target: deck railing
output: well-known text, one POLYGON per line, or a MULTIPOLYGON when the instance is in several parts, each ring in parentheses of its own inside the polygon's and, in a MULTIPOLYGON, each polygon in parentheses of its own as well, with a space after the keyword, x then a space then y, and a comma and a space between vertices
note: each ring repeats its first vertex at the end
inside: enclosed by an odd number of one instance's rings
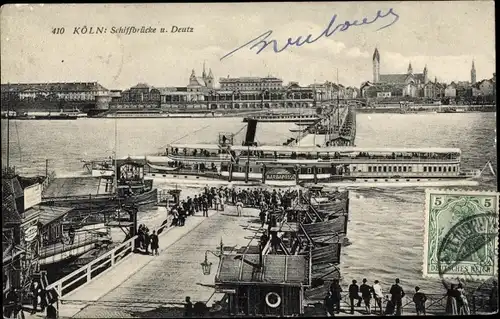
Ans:
MULTIPOLYGON (((380 158, 360 157, 348 158, 350 157, 336 158, 330 158, 322 156, 313 155, 309 158, 306 156, 297 156, 293 158, 289 155, 277 155, 275 158, 273 154, 266 154, 263 156, 252 156, 248 157, 244 154, 240 156, 240 160, 245 163, 248 158, 252 161, 273 160, 316 160, 334 163, 344 163, 348 162, 352 164, 357 163, 406 163, 410 164, 415 163, 436 163, 459 164, 461 159, 457 158, 447 159, 445 158, 426 158, 412 157, 380 158)), ((225 154, 210 154, 210 156, 195 156, 188 154, 170 154, 169 156, 172 160, 183 161, 189 160, 192 161, 205 161, 213 159, 219 161, 229 161, 231 157, 225 154)))

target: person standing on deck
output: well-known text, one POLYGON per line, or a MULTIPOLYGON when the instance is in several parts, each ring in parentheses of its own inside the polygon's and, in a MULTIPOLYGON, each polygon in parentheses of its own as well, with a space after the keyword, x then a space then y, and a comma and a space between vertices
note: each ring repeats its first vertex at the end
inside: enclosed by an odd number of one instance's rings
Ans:
POLYGON ((191 199, 188 195, 187 202, 187 208, 188 214, 192 216, 193 214, 194 216, 194 204, 192 198, 191 199))
POLYGON ((324 305, 327 318, 328 317, 334 317, 335 315, 334 305, 333 301, 333 297, 331 291, 328 291, 324 300, 324 305))
POLYGON ((171 212, 173 216, 172 222, 170 226, 172 227, 173 226, 178 226, 179 217, 178 210, 174 207, 171 212))
POLYGON ((243 204, 240 199, 239 201, 238 199, 238 202, 236 204, 236 208, 238 216, 239 217, 241 217, 242 216, 243 204))
POLYGON ((196 213, 199 212, 200 205, 199 198, 200 200, 201 196, 200 194, 200 198, 196 195, 195 195, 193 200, 194 204, 194 208, 196 213))
POLYGON ((188 317, 188 318, 192 317, 193 304, 192 303, 189 296, 188 295, 185 299, 186 302, 184 306, 185 310, 184 313, 184 317, 188 317))
POLYGON ((233 188, 231 191, 231 196, 232 204, 235 205, 237 197, 237 194, 235 189, 233 188))
POLYGON ((224 211, 224 206, 226 199, 226 198, 224 193, 220 193, 220 205, 221 211, 224 211))
POLYGON ((259 214, 259 216, 261 223, 261 227, 264 227, 266 219, 266 212, 262 207, 261 210, 259 214))
POLYGON ((463 284, 459 281, 457 288, 457 298, 458 314, 461 315, 470 315, 470 311, 467 298, 465 289, 463 288, 463 284))
POLYGON ((330 286, 330 291, 332 295, 332 299, 334 306, 334 310, 337 314, 340 313, 340 308, 341 296, 342 288, 339 283, 339 280, 335 278, 330 286))
POLYGON ((367 279, 365 278, 361 281, 364 283, 360 286, 360 290, 365 306, 365 310, 367 314, 371 314, 371 288, 367 283, 367 279))
POLYGON ((395 316, 401 316, 402 300, 402 299, 405 295, 403 288, 400 286, 400 282, 399 278, 395 278, 395 284, 391 286, 390 292, 391 296, 391 300, 394 304, 395 308, 395 316))
POLYGON ((420 316, 421 314, 426 315, 425 303, 427 299, 426 295, 424 293, 420 292, 420 287, 416 286, 415 289, 415 293, 413 297, 413 303, 414 301, 417 316, 420 316))
POLYGON ((357 300, 357 307, 360 307, 361 305, 362 298, 359 295, 359 287, 356 280, 352 280, 352 284, 349 287, 349 295, 351 311, 351 314, 354 314, 354 301, 357 300))
POLYGON ((217 194, 213 197, 214 207, 215 205, 215 210, 218 211, 220 199, 220 198, 217 194))
POLYGON ((375 280, 372 288, 373 296, 375 300, 375 311, 376 313, 376 308, 377 306, 379 307, 381 316, 383 313, 382 304, 382 300, 384 297, 383 293, 382 288, 378 280, 375 280))
POLYGON ((158 251, 159 245, 159 241, 158 234, 157 236, 155 229, 150 237, 151 241, 151 248, 153 255, 159 255, 158 251))
POLYGON ((68 231, 68 235, 70 240, 69 243, 71 246, 74 242, 75 236, 75 230, 72 225, 71 225, 68 231))
POLYGON ((145 245, 144 250, 145 248, 145 253, 149 255, 149 247, 151 240, 150 233, 149 235, 149 230, 150 229, 146 228, 144 234, 145 245))
POLYGON ((47 306, 46 313, 46 318, 49 319, 56 319, 58 318, 58 314, 57 310, 54 306, 52 302, 51 304, 47 306))
POLYGON ((495 312, 498 310, 498 284, 496 280, 493 280, 492 283, 492 288, 490 292, 489 299, 489 301, 490 311, 495 312))
POLYGON ((203 196, 202 207, 203 213, 203 217, 208 217, 208 200, 206 196, 203 196))

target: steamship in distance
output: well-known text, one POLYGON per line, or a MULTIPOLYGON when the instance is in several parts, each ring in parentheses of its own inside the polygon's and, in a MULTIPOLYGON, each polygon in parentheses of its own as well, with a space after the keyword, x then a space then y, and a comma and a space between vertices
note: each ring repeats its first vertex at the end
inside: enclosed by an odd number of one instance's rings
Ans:
MULTIPOLYGON (((316 146, 304 147, 258 145, 240 146, 232 144, 232 137, 228 138, 219 139, 219 144, 170 144, 165 153, 153 156, 136 156, 127 158, 145 164, 145 177, 156 179, 173 179, 204 183, 210 181, 262 184, 282 186, 321 184, 328 186, 380 187, 389 186, 445 186, 464 185, 471 186, 478 185, 477 179, 482 173, 478 170, 461 170, 461 150, 457 148, 371 148, 349 147, 320 147, 316 146)), ((92 175, 106 175, 107 171, 102 169, 102 163, 93 163, 92 175)))

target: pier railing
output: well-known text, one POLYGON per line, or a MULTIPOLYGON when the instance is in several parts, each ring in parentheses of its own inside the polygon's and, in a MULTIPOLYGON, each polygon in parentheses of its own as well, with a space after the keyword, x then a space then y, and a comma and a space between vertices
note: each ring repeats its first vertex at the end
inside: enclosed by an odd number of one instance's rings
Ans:
POLYGON ((138 236, 134 236, 113 249, 84 266, 53 283, 48 286, 47 290, 55 289, 57 292, 60 299, 70 292, 88 283, 106 270, 114 266, 123 260, 127 256, 135 250, 135 243, 138 236))
MULTIPOLYGON (((446 308, 447 296, 443 294, 426 294, 427 300, 425 304, 426 313, 431 314, 446 314, 446 308)), ((415 303, 413 301, 413 294, 406 294, 404 298, 403 296, 401 309, 402 313, 416 313, 415 307, 415 303)), ((371 305, 372 313, 380 313, 381 310, 384 314, 389 300, 387 297, 382 300, 382 309, 375 308, 376 304, 373 298, 371 301, 371 305)), ((346 304, 347 308, 345 311, 349 311, 351 305, 350 303, 349 292, 342 292, 342 301, 346 304)), ((354 300, 355 304, 355 309, 357 308, 359 310, 361 308, 364 310, 364 302, 360 307, 356 307, 357 300, 354 300)))
MULTIPOLYGON (((427 300, 425 304, 426 314, 430 314, 437 315, 446 314, 447 296, 446 294, 426 294, 427 300)), ((467 297, 470 314, 482 313, 486 313, 494 311, 491 307, 488 298, 477 296, 469 293, 467 297)), ((416 313, 415 304, 413 301, 413 293, 408 293, 403 297, 401 309, 403 314, 412 314, 416 313)), ((350 310, 350 300, 348 292, 342 292, 341 294, 344 307, 341 306, 345 312, 350 310)), ((386 296, 382 301, 382 313, 386 313, 385 312, 389 298, 386 296)), ((375 308, 376 304, 373 298, 371 304, 372 313, 380 313, 381 309, 375 308)), ((363 301, 361 307, 356 307, 357 300, 354 300, 355 304, 355 309, 364 309, 364 304, 363 301)))
MULTIPOLYGON (((57 292, 60 299, 69 293, 87 284, 94 279, 107 270, 117 265, 136 250, 137 246, 138 236, 136 235, 128 240, 84 266, 51 284, 45 289, 48 290, 55 289, 57 292)), ((156 229, 159 235, 164 229, 169 227, 169 223, 165 223, 156 229)))

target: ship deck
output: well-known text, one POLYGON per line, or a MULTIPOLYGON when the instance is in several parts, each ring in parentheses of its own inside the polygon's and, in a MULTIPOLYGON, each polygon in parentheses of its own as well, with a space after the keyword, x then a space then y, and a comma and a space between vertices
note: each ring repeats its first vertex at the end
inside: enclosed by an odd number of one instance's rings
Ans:
POLYGON ((112 188, 112 183, 108 182, 106 178, 89 176, 80 176, 76 177, 67 177, 55 178, 44 191, 43 194, 43 199, 54 198, 62 198, 80 196, 92 196, 109 194, 112 188), (106 190, 106 183, 110 184, 108 190, 106 190))

